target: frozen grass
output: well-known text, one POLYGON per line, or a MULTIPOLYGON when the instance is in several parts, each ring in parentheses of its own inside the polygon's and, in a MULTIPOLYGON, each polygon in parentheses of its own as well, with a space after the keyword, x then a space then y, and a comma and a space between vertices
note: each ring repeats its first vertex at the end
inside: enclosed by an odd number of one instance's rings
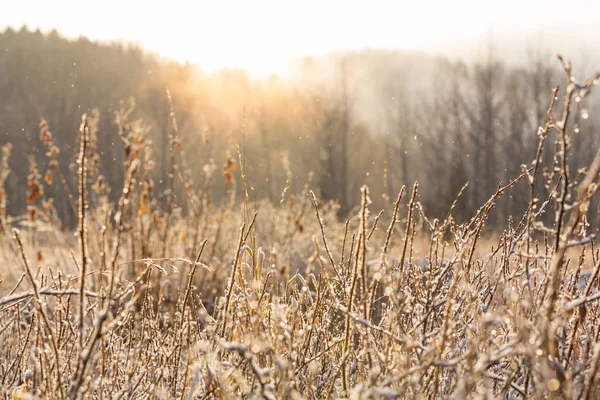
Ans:
MULTIPOLYGON (((131 110, 120 110, 117 120, 127 162, 119 202, 109 204, 96 147, 94 115, 82 117, 78 177, 58 177, 49 125, 40 123, 41 138, 47 146, 50 169, 44 177, 46 184, 60 185, 79 221, 76 236, 65 232, 50 201, 44 199, 42 176, 33 160, 28 183, 29 214, 21 218, 6 217, 0 191, 1 252, 0 315, 0 391, 14 398, 72 399, 81 398, 388 398, 564 398, 591 399, 600 396, 597 373, 600 357, 598 276, 600 269, 600 253, 593 247, 596 236, 586 216, 598 184, 600 153, 585 171, 569 172, 570 144, 581 134, 571 115, 598 80, 598 74, 578 83, 566 63, 567 87, 550 101, 547 124, 539 128, 539 150, 513 181, 501 185, 466 224, 455 224, 451 207, 445 220, 429 220, 418 199, 418 184, 399 193, 395 203, 382 213, 371 213, 368 187, 361 189, 361 206, 346 222, 336 220, 336 203, 322 203, 310 190, 310 178, 301 194, 291 195, 284 189, 279 205, 251 201, 246 192, 243 145, 237 162, 229 158, 223 170, 231 203, 214 205, 210 195, 216 167, 208 163, 204 176, 191 179, 174 120, 170 141, 171 176, 166 194, 158 199, 151 177, 152 153, 145 140, 146 128, 140 121, 131 121, 131 110), (503 231, 483 234, 487 217, 494 212, 495 201, 523 179, 531 186, 528 211, 512 217, 503 231), (553 165, 541 166, 541 151, 547 145, 556 149, 553 165), (244 203, 235 205, 235 175, 240 169, 244 203), (63 181, 77 178, 78 195, 72 197, 63 181), (544 224, 546 214, 555 214, 554 224, 544 224), (556 132, 557 143, 547 143, 549 132, 556 132)), ((3 188, 10 151, 4 148, 0 183, 3 188)))

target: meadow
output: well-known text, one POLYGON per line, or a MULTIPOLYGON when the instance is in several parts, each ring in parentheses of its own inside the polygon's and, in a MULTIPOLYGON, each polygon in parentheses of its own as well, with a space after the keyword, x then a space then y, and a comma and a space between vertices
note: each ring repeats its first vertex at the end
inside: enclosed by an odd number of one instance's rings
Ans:
POLYGON ((142 399, 262 399, 349 398, 353 399, 456 398, 543 398, 594 399, 600 396, 599 250, 595 247, 598 223, 587 218, 600 180, 600 151, 589 166, 572 171, 568 158, 578 158, 570 149, 580 136, 596 134, 581 130, 575 115, 582 112, 579 105, 599 82, 600 73, 577 81, 569 64, 561 59, 565 81, 549 96, 546 123, 537 129, 538 149, 510 181, 500 183, 488 199, 470 211, 471 218, 460 224, 452 215, 464 192, 477 183, 465 185, 443 218, 429 218, 418 196, 422 186, 436 186, 435 179, 404 186, 383 211, 373 209, 368 186, 354 194, 361 202, 346 218, 339 218, 339 203, 321 200, 313 191, 310 175, 299 193, 290 192, 291 171, 278 201, 256 200, 246 169, 245 137, 221 169, 208 162, 201 176, 189 173, 190 165, 200 161, 186 155, 171 104, 168 189, 160 198, 151 177, 154 155, 144 122, 136 119, 133 106, 116 111, 114 136, 122 145, 125 170, 121 186, 109 188, 101 173, 104 160, 97 147, 98 121, 93 112, 82 116, 76 170, 70 177, 61 173, 56 156, 60 152, 47 121, 41 121, 38 132, 46 150, 45 172, 32 157, 28 176, 21 189, 28 208, 25 215, 7 216, 6 189, 10 157, 23 157, 4 144, 0 169, 0 394, 11 399, 142 399), (528 187, 527 211, 486 227, 498 200, 523 181, 528 187), (78 224, 74 229, 62 222, 44 188, 58 187, 78 224), (225 187, 224 201, 213 201, 213 185, 218 179, 225 187), (555 152, 546 165, 541 153, 547 148, 555 152), (68 181, 77 181, 77 192, 71 192, 68 181), (119 201, 109 201, 111 192, 119 201))

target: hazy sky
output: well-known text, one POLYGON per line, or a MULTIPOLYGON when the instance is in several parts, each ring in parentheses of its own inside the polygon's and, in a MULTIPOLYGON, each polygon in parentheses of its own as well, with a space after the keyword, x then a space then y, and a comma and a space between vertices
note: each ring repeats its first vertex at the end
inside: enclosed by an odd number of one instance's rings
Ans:
POLYGON ((395 1, 371 0, 367 1, 311 0, 294 1, 276 0, 249 0, 243 1, 221 0, 170 0, 166 1, 144 0, 0 0, 0 30, 7 25, 17 27, 23 24, 46 31, 55 28, 62 34, 73 38, 81 35, 98 40, 133 40, 148 49, 181 61, 188 60, 210 70, 225 67, 243 67, 256 74, 282 68, 289 59, 307 54, 319 54, 336 49, 387 48, 420 49, 448 54, 485 41, 491 31, 495 37, 515 38, 557 35, 567 31, 571 37, 600 36, 600 0, 399 0, 395 1))

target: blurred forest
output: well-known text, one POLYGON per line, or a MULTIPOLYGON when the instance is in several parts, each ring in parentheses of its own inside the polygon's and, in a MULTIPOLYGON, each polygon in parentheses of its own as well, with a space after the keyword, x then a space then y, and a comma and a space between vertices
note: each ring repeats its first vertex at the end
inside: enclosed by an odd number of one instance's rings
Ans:
MULTIPOLYGON (((79 147, 79 127, 84 111, 94 116, 94 141, 103 164, 98 168, 108 187, 118 187, 123 180, 125 156, 120 142, 118 118, 144 121, 151 143, 155 165, 150 174, 154 185, 164 194, 168 188, 170 136, 173 128, 167 88, 170 93, 177 124, 177 136, 185 158, 175 190, 175 201, 183 198, 188 175, 203 183, 214 172, 212 199, 218 203, 232 201, 225 189, 227 179, 235 180, 233 196, 239 200, 244 193, 240 182, 239 154, 242 158, 249 200, 268 199, 278 204, 287 185, 292 193, 298 193, 309 180, 319 197, 339 202, 339 216, 347 215, 359 204, 359 188, 364 184, 384 196, 372 199, 376 209, 392 201, 402 185, 411 186, 415 180, 426 181, 419 198, 429 216, 443 217, 465 183, 470 182, 454 210, 458 218, 467 219, 496 189, 499 182, 508 182, 522 172, 518 165, 532 161, 537 150, 537 127, 543 124, 553 88, 563 75, 549 50, 534 48, 523 56, 521 65, 507 64, 489 48, 477 63, 466 64, 415 52, 372 50, 345 52, 298 60, 289 76, 254 79, 240 69, 208 73, 195 66, 168 61, 128 44, 98 44, 82 38, 72 42, 55 33, 8 29, 0 34, 0 146, 12 143, 11 173, 6 183, 8 215, 18 215, 27 209, 27 193, 21 189, 31 172, 44 176, 49 167, 58 169, 72 193, 76 193, 75 157, 79 147), (40 140, 40 123, 44 119, 53 139, 40 140), (234 160, 238 167, 230 177, 234 160)), ((587 164, 593 157, 596 146, 600 112, 585 112, 598 103, 583 104, 575 119, 584 134, 574 144, 574 169, 587 164)), ((502 220, 525 211, 528 197, 513 194, 504 196, 493 218, 502 220)), ((66 223, 76 223, 60 185, 43 183, 46 197, 54 197, 57 210, 66 223)), ((520 182, 514 190, 528 191, 527 182, 520 182)), ((547 146, 546 160, 554 154, 553 146, 547 146)), ((109 194, 114 201, 120 193, 109 194)))

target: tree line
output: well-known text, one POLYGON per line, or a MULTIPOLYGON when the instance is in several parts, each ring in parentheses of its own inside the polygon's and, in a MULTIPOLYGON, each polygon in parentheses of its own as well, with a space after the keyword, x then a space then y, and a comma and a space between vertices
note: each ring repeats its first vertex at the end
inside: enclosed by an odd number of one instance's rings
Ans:
MULTIPOLYGON (((489 48, 477 63, 468 64, 414 52, 374 50, 337 52, 324 57, 299 59, 288 77, 253 78, 241 70, 230 69, 209 73, 196 66, 165 60, 129 44, 99 44, 86 39, 68 40, 58 34, 9 28, 0 34, 0 145, 12 144, 5 187, 8 215, 17 215, 27 210, 28 200, 24 187, 32 173, 45 178, 44 170, 54 171, 40 186, 67 223, 76 222, 69 201, 57 180, 64 176, 64 186, 75 192, 79 127, 84 111, 93 116, 95 143, 99 164, 98 171, 107 187, 120 187, 125 169, 118 119, 126 117, 144 126, 155 165, 148 175, 163 197, 159 201, 168 201, 170 175, 177 174, 173 195, 175 206, 188 190, 209 190, 215 203, 242 199, 280 201, 284 189, 298 194, 308 182, 322 198, 338 202, 340 217, 349 214, 359 203, 359 189, 364 183, 383 196, 372 199, 375 209, 391 202, 402 185, 411 186, 414 181, 425 181, 418 199, 429 215, 443 218, 455 200, 454 215, 465 220, 494 193, 499 182, 506 183, 523 173, 521 166, 535 157, 538 127, 544 123, 553 88, 563 77, 550 52, 536 47, 523 56, 522 65, 508 65, 489 48), (190 180, 203 181, 213 174, 211 187, 186 185, 190 180), (173 171, 172 146, 180 147, 178 169, 173 171), (242 186, 240 170, 246 178, 242 186)), ((597 145, 598 114, 587 110, 598 106, 592 97, 586 104, 577 102, 575 122, 582 134, 572 150, 573 169, 589 163, 597 145)), ((525 211, 527 196, 504 195, 493 218, 502 219, 525 211)), ((554 149, 548 145, 543 156, 551 165, 554 149)), ((526 181, 514 187, 515 192, 529 190, 526 181)), ((109 193, 115 200, 120 193, 109 193)))

